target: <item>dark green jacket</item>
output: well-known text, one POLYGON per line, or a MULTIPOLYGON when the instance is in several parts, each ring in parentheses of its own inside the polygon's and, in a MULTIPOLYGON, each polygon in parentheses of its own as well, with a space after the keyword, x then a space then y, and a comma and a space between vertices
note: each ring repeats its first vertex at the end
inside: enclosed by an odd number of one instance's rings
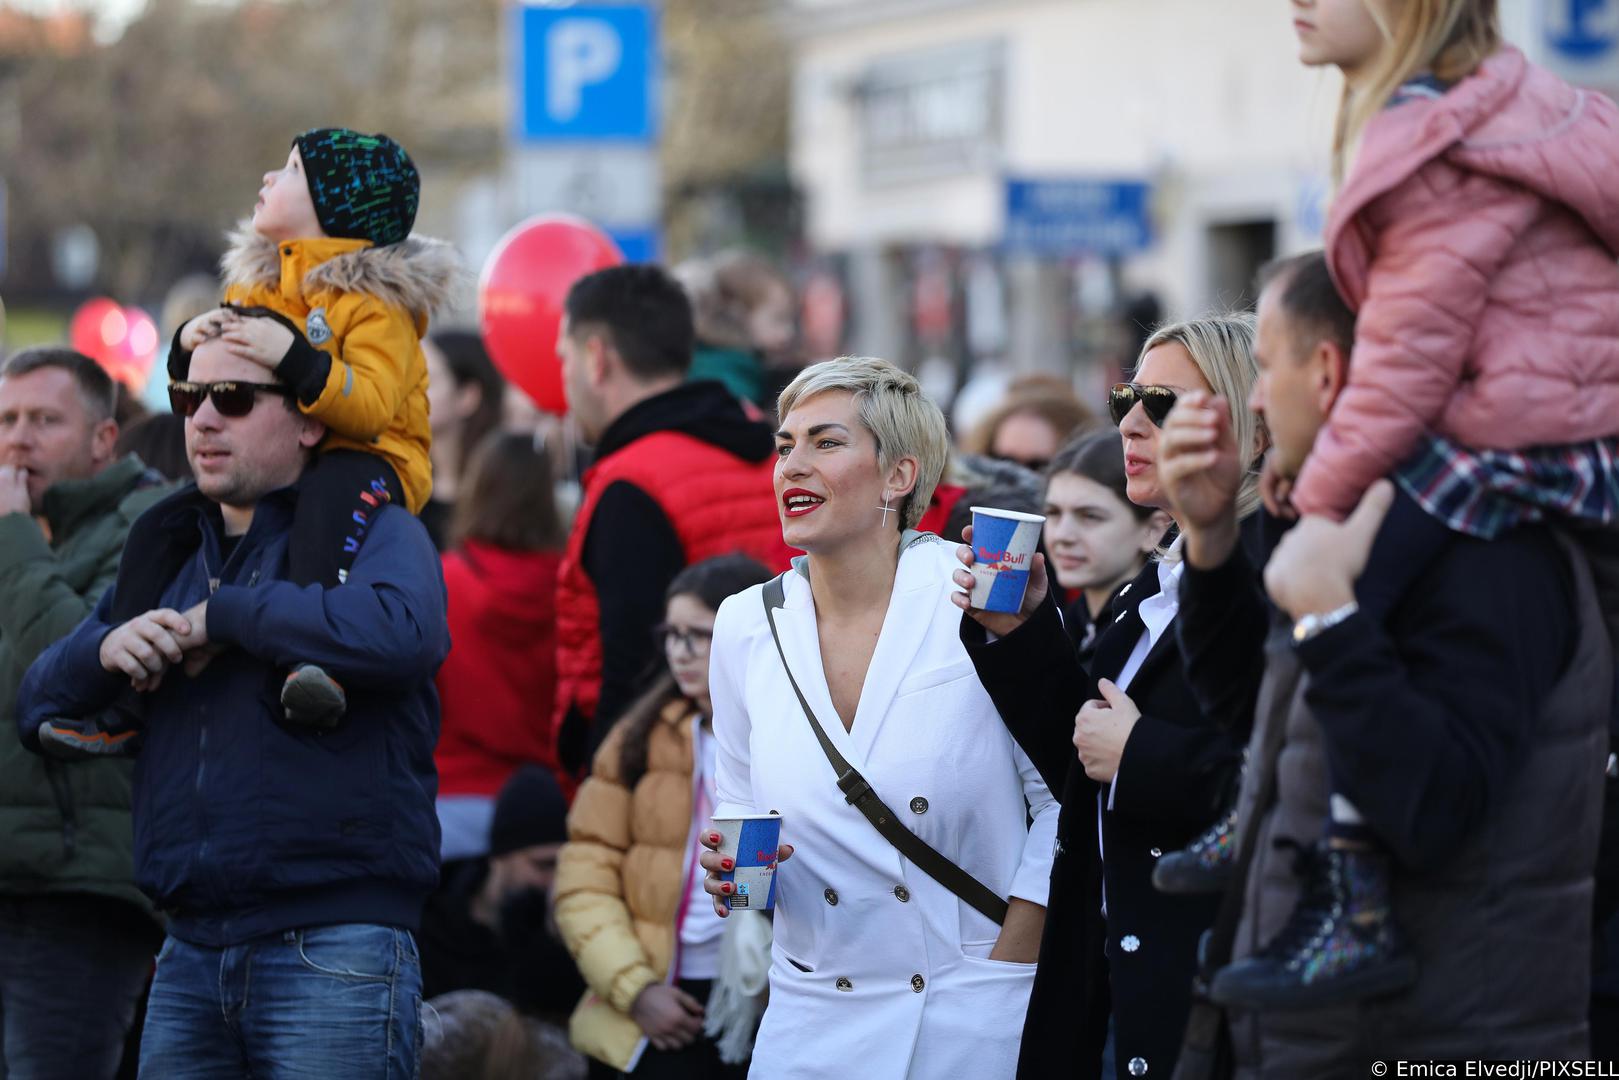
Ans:
POLYGON ((169 490, 131 454, 90 479, 59 482, 46 492, 43 510, 53 538, 48 543, 38 523, 28 514, 12 513, 0 517, 0 805, 0 894, 88 892, 124 899, 150 910, 149 903, 133 884, 130 810, 132 761, 100 761, 69 764, 43 758, 24 749, 16 734, 15 701, 24 672, 37 656, 80 623, 114 580, 130 522, 169 490))
POLYGON ((763 366, 757 354, 743 350, 699 343, 695 349, 692 364, 688 372, 687 381, 712 380, 721 382, 738 399, 760 406, 765 386, 763 366))

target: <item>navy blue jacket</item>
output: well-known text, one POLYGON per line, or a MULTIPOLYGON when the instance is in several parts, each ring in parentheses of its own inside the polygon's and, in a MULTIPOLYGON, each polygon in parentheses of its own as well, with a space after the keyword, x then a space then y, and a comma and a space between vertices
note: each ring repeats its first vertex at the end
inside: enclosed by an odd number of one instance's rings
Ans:
MULTIPOLYGON (((161 606, 184 612, 206 598, 208 639, 229 647, 193 679, 171 669, 156 692, 140 695, 145 741, 134 774, 133 813, 136 884, 172 917, 171 933, 194 944, 217 947, 288 929, 339 923, 374 923, 414 928, 438 874, 437 777, 432 757, 440 718, 433 678, 449 647, 440 561, 423 526, 404 510, 389 505, 376 515, 346 584, 330 589, 284 581, 294 498, 291 488, 260 499, 250 528, 225 560, 218 506, 189 486, 142 514, 131 531, 160 530, 170 544, 196 550, 162 592, 161 606), (318 663, 345 687, 348 715, 329 733, 295 728, 283 722, 278 686, 295 662, 318 663)), ((115 599, 116 585, 77 629, 41 655, 22 681, 17 710, 20 737, 36 750, 38 724, 54 716, 83 717, 107 710, 128 686, 128 678, 104 671, 98 657, 115 599)))

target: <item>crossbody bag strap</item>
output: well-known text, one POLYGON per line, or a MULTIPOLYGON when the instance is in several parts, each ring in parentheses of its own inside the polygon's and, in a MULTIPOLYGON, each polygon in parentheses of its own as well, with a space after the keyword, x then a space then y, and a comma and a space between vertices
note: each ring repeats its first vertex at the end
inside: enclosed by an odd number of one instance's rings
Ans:
POLYGON ((791 672, 774 619, 774 610, 785 605, 784 573, 765 584, 763 591, 763 602, 774 641, 790 684, 823 752, 831 765, 846 801, 860 811, 881 835, 906 858, 956 895, 998 925, 1004 924, 1009 904, 986 886, 904 826, 866 780, 839 752, 816 717, 791 672))

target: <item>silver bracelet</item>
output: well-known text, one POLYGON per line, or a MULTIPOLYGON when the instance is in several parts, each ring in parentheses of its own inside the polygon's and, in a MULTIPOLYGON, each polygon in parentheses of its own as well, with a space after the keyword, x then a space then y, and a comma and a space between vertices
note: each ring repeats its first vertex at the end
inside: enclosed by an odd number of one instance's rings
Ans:
POLYGON ((1358 611, 1358 602, 1353 600, 1329 612, 1308 614, 1296 620, 1292 633, 1292 641, 1295 646, 1301 645, 1334 626, 1345 621, 1358 611))

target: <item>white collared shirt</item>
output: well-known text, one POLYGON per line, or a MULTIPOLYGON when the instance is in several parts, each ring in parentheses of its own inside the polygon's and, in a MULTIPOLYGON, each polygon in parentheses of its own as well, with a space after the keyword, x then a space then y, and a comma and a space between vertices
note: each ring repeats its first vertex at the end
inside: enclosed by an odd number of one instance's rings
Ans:
POLYGON ((1128 691, 1132 681, 1177 614, 1179 605, 1179 585, 1185 564, 1183 558, 1171 560, 1158 561, 1157 568, 1160 591, 1140 603, 1138 613, 1145 626, 1145 630, 1114 682, 1122 690, 1128 691))

